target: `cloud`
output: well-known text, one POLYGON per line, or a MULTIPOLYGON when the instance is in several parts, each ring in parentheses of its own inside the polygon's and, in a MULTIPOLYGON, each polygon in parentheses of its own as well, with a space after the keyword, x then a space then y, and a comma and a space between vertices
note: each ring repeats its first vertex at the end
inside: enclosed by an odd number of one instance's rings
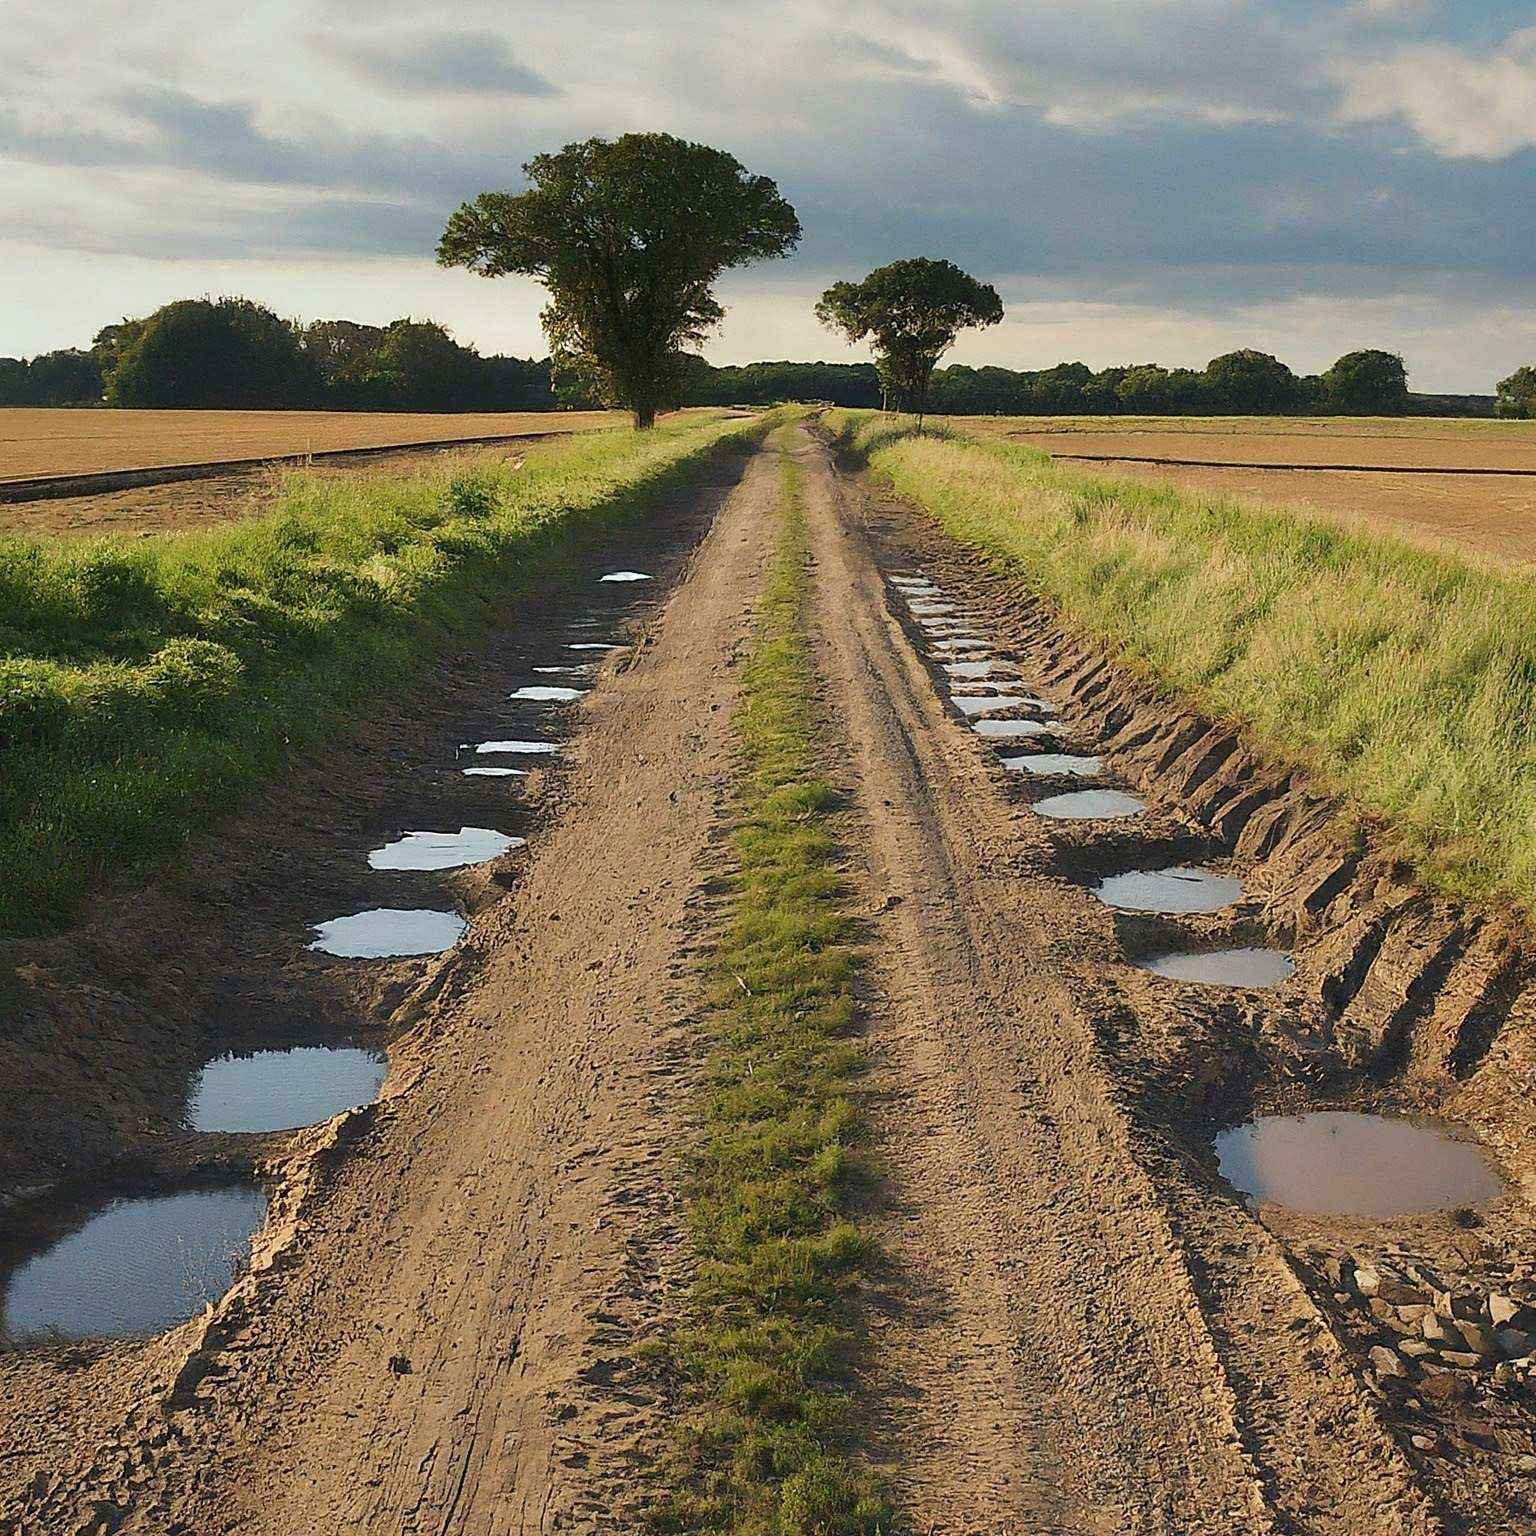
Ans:
POLYGON ((1499 49, 1476 56, 1444 43, 1417 43, 1400 47, 1386 59, 1370 62, 1338 62, 1332 69, 1345 90, 1339 116, 1346 124, 1402 116, 1429 145, 1448 157, 1500 159, 1536 145, 1536 26, 1513 32, 1499 49))
POLYGON ((558 88, 520 62, 513 55, 504 40, 494 32, 479 30, 447 32, 413 28, 399 28, 362 35, 335 33, 316 38, 316 47, 382 88, 406 94, 467 93, 526 98, 558 96, 558 88))

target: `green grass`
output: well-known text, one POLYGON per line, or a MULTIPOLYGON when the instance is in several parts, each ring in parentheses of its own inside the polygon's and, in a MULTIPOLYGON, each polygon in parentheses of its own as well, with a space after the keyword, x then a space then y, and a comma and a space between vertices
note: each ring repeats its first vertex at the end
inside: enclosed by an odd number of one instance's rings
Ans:
POLYGON ((603 432, 537 446, 519 471, 488 456, 405 476, 362 474, 342 480, 295 477, 272 512, 216 532, 133 542, 0 538, 0 903, 0 933, 38 932, 65 922, 105 870, 163 856, 192 826, 238 806, 265 775, 345 727, 347 716, 420 674, 433 657, 484 632, 536 585, 562 576, 585 545, 635 517, 708 458, 766 430, 759 422, 672 425, 645 435, 603 432))
POLYGON ((915 438, 848 412, 828 420, 848 443, 868 453, 870 466, 1047 607, 1105 640, 1146 676, 1214 715, 1241 723, 1263 750, 1309 769, 1316 781, 1386 827, 1398 848, 1432 884, 1456 896, 1512 898, 1528 915, 1536 909, 1536 579, 1500 575, 1473 562, 1290 513, 1059 468, 1033 448, 1002 443, 915 438))
POLYGON ((833 827, 834 791, 818 776, 810 696, 814 677, 800 621, 805 557, 795 466, 784 460, 786 529, 773 580, 761 602, 755 653, 746 669, 738 720, 746 758, 732 918, 713 960, 717 983, 705 1135, 689 1185, 689 1225, 701 1261, 686 1323, 669 1342, 668 1360, 688 1409, 670 1494, 650 1511, 655 1530, 758 1536, 869 1536, 890 1526, 890 1509, 849 1448, 857 1442, 858 1414, 852 1386, 860 1349, 856 1307, 861 1280, 875 1252, 850 1213, 869 1179, 857 1087, 864 1061, 855 1037, 854 957, 833 827))

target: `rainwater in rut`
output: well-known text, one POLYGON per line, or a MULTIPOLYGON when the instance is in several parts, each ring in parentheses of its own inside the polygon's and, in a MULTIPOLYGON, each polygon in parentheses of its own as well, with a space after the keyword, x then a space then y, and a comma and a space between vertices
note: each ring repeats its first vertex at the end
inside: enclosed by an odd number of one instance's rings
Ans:
POLYGON ((1079 790, 1052 796, 1036 802, 1032 808, 1038 814, 1052 819, 1073 820, 1126 818, 1140 814, 1147 809, 1145 802, 1121 790, 1079 790))
POLYGON ((1219 1134, 1215 1142, 1220 1172, 1234 1187, 1257 1199, 1316 1214, 1385 1218, 1464 1205, 1498 1196, 1503 1187, 1478 1145, 1452 1138, 1443 1131, 1363 1113, 1324 1111, 1301 1116, 1266 1117, 1219 1134))
POLYGON ((262 1190, 246 1185, 114 1202, 44 1253, 20 1266, 8 1281, 0 1323, 9 1336, 20 1337, 54 1331, 72 1337, 152 1335, 190 1319, 224 1294, 246 1263, 252 1236, 265 1220, 268 1202, 262 1190))
POLYGON ((188 1124, 192 1130, 207 1132, 257 1132, 292 1129, 323 1121, 340 1112, 374 1101, 387 1070, 387 1060, 380 1052, 361 1048, 299 1047, 287 1050, 260 1051, 247 1055, 226 1055, 208 1063, 198 1076, 188 1105, 188 1124))
POLYGON ((1217 911, 1239 900, 1243 893, 1241 880, 1185 867, 1170 867, 1152 871, 1133 871, 1104 878, 1092 891, 1100 900, 1111 907, 1130 910, 1173 913, 1200 913, 1217 911))
POLYGON ((454 946, 467 930, 467 924, 457 913, 425 909, 392 909, 378 908, 327 921, 316 926, 316 939, 307 947, 339 957, 368 959, 418 957, 442 952, 454 946))
POLYGON ((1263 988, 1276 985, 1294 974, 1295 966, 1289 955, 1282 951, 1259 947, 1244 947, 1198 953, 1169 953, 1138 962, 1143 968, 1155 974, 1175 980, 1245 988, 1263 988))
POLYGON ((376 870, 433 871, 456 869, 487 861, 523 844, 524 839, 507 835, 491 829, 465 827, 456 832, 409 831, 395 841, 369 852, 368 859, 370 867, 376 870))

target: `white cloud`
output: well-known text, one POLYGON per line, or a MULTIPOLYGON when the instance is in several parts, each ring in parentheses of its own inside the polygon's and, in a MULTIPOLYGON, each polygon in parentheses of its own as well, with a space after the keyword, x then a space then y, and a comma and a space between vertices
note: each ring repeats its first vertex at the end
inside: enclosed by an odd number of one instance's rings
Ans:
POLYGON ((1443 43, 1419 43, 1403 46, 1383 60, 1365 63, 1340 61, 1332 69, 1345 90, 1339 118, 1347 123, 1402 116, 1429 145, 1451 157, 1499 159, 1536 145, 1536 26, 1513 32, 1501 48, 1477 57, 1443 43))

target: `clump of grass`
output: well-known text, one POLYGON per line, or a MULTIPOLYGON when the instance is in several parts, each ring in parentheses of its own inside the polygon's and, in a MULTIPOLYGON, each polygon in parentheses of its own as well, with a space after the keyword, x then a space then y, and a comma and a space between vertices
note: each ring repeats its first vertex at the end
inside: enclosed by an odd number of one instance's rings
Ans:
POLYGON ((1037 450, 1009 444, 873 436, 879 424, 844 414, 832 423, 853 447, 872 442, 871 466, 1040 601, 1108 641, 1148 676, 1195 701, 1204 710, 1247 726, 1260 746, 1297 763, 1359 810, 1386 823, 1424 877, 1453 896, 1505 896, 1536 912, 1536 579, 1494 573, 1467 560, 1290 513, 1058 468, 1037 450))
POLYGON ((633 519, 710 455, 768 429, 756 422, 669 425, 652 432, 584 435, 531 448, 521 470, 486 456, 405 476, 295 477, 271 513, 218 531, 142 542, 0 539, 0 902, 0 933, 41 931, 65 921, 102 870, 164 853, 205 817, 230 809, 291 755, 333 734, 349 713, 416 674, 435 655, 482 632, 537 583, 557 577, 600 534, 633 519))
POLYGON ((834 792, 818 775, 809 697, 814 676, 801 626, 803 538, 794 466, 786 460, 784 490, 787 528, 773 581, 761 602, 757 648, 745 672, 738 722, 747 756, 733 918, 713 960, 718 980, 705 1137, 689 1183, 690 1229, 701 1261, 687 1324, 672 1337, 667 1354, 689 1408, 670 1494, 649 1511, 653 1529, 668 1532, 729 1532, 736 1536, 870 1536, 889 1527, 890 1507, 849 1450, 858 1433, 852 1379, 860 1348, 855 1302, 873 1248, 850 1214, 856 1192, 868 1180, 856 1086, 863 1065, 855 1031, 854 960, 832 825, 834 792))

